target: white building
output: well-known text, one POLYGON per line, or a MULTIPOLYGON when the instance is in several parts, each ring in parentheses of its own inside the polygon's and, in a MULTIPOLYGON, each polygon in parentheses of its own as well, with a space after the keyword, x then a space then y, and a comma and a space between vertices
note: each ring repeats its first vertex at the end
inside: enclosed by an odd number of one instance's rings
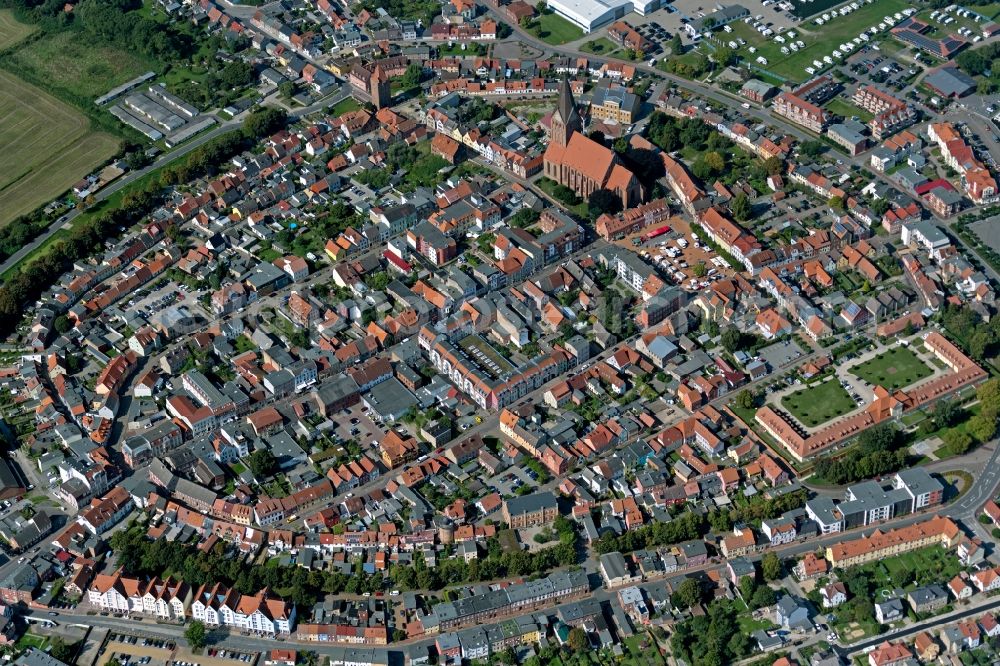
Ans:
POLYGON ((547 4, 554 12, 578 26, 588 33, 604 25, 620 18, 633 11, 641 15, 659 8, 661 4, 660 0, 549 0, 547 4))
POLYGON ((268 635, 289 635, 295 623, 295 608, 293 603, 273 597, 266 588, 255 595, 241 595, 216 583, 213 587, 204 586, 198 591, 191 605, 191 616, 209 626, 223 626, 268 635))
POLYGON ((87 592, 90 603, 104 611, 123 614, 144 614, 164 620, 184 620, 191 601, 191 589, 186 583, 169 579, 163 580, 156 578, 148 582, 122 576, 119 571, 109 575, 97 575, 87 592))

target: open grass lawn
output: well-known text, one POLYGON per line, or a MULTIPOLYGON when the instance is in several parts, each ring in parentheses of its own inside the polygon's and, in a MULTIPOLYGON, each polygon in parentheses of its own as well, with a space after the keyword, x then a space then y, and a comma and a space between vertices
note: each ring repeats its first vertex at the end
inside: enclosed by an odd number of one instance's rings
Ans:
POLYGON ((583 30, 567 20, 553 13, 544 13, 535 20, 536 27, 532 31, 537 37, 548 44, 559 45, 578 39, 584 35, 583 30))
MULTIPOLYGON (((793 28, 799 35, 795 38, 806 43, 804 48, 786 55, 781 53, 781 44, 761 36, 743 22, 733 24, 734 31, 733 36, 743 37, 748 42, 747 46, 754 46, 758 51, 751 55, 746 47, 739 48, 739 54, 749 63, 753 63, 759 55, 770 61, 762 68, 791 81, 803 81, 811 78, 803 68, 812 65, 812 60, 820 60, 829 55, 838 45, 855 38, 865 29, 880 22, 884 16, 892 14, 912 5, 904 0, 880 0, 873 4, 867 5, 844 17, 838 17, 820 27, 809 21, 804 21, 793 28)), ((806 9, 811 15, 821 7, 830 8, 831 4, 817 2, 795 5, 806 9)), ((730 36, 721 32, 718 36, 726 42, 730 36)))
POLYGON ((582 51, 598 55, 604 54, 605 55, 609 54, 615 50, 618 46, 605 37, 600 37, 594 40, 586 42, 580 47, 582 51))
POLYGON ((841 97, 833 97, 825 106, 826 110, 832 113, 848 118, 856 116, 861 122, 867 123, 874 117, 873 114, 858 107, 848 100, 841 97))
POLYGON ((0 70, 0 151, 10 168, 0 169, 0 225, 8 223, 19 215, 27 213, 68 189, 88 172, 114 154, 118 145, 118 139, 108 134, 91 131, 89 119, 73 108, 5 71, 0 70))
POLYGON ((352 97, 347 97, 336 104, 329 109, 329 114, 334 117, 336 117, 348 112, 360 110, 361 106, 360 103, 352 97))
POLYGON ((74 102, 82 107, 91 104, 93 99, 126 82, 148 71, 157 69, 157 63, 139 55, 108 46, 90 43, 77 31, 69 30, 62 32, 46 35, 15 51, 4 59, 5 68, 46 89, 65 100, 74 102))
POLYGON ((878 385, 891 390, 899 389, 910 385, 933 374, 932 370, 917 357, 915 353, 906 347, 896 347, 852 368, 849 372, 871 384, 878 385))
POLYGON ((790 394, 782 398, 781 405, 795 418, 808 427, 814 427, 850 412, 856 405, 849 395, 835 378, 833 378, 811 387, 805 388, 790 394))
POLYGON ((33 33, 37 29, 33 26, 29 25, 20 22, 15 19, 11 10, 5 9, 0 9, 0 49, 6 49, 18 43, 33 33))

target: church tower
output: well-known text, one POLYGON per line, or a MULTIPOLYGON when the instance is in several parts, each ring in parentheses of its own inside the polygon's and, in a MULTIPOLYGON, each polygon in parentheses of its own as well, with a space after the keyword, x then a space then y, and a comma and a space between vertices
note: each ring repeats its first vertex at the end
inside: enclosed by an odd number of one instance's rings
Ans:
POLYGON ((578 132, 582 131, 582 122, 571 91, 568 80, 564 78, 560 83, 558 105, 551 118, 550 129, 550 142, 565 147, 574 131, 578 132))
POLYGON ((391 84, 388 76, 380 65, 376 65, 375 69, 369 81, 369 93, 372 103, 377 110, 387 107, 391 105, 391 84))

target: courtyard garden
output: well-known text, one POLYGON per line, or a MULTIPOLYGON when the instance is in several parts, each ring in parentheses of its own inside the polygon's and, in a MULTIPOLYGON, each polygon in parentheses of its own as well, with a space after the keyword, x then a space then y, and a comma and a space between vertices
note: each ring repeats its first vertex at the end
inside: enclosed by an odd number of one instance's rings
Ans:
POLYGON ((814 427, 848 413, 855 408, 855 404, 851 397, 835 378, 802 389, 785 396, 781 401, 782 407, 801 423, 809 427, 814 427))
POLYGON ((851 374, 873 385, 878 385, 890 390, 897 390, 913 384, 932 375, 933 371, 909 347, 899 346, 881 353, 867 361, 851 368, 851 374))

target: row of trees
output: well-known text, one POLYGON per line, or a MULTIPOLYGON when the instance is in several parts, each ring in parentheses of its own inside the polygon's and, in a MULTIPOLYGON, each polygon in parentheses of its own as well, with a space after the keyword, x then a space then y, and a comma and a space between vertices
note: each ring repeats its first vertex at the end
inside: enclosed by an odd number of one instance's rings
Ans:
POLYGON ((337 571, 320 571, 279 564, 274 559, 261 566, 248 567, 238 558, 231 557, 225 544, 220 542, 209 552, 201 552, 192 545, 175 541, 149 540, 139 528, 118 531, 111 539, 112 549, 117 553, 119 564, 127 575, 145 577, 172 576, 194 586, 222 583, 242 594, 252 594, 265 587, 276 590, 300 606, 314 606, 320 594, 379 592, 385 590, 390 580, 395 588, 405 590, 439 590, 449 585, 544 573, 558 567, 573 566, 577 560, 577 537, 573 524, 562 517, 554 523, 560 544, 530 553, 525 551, 504 552, 495 538, 489 542, 487 557, 467 563, 462 558, 443 558, 435 568, 428 568, 419 554, 412 565, 392 565, 388 578, 382 574, 363 574, 359 561, 350 575, 337 571))
POLYGON ((218 137, 191 152, 185 160, 162 169, 158 179, 144 180, 142 185, 126 193, 118 206, 97 215, 80 217, 65 240, 57 241, 44 255, 22 267, 0 287, 0 334, 6 335, 12 332, 22 317, 25 305, 34 301, 64 272, 76 261, 101 250, 105 241, 117 234, 119 229, 135 224, 161 202, 164 187, 215 173, 218 167, 253 143, 284 125, 286 116, 281 110, 265 107, 253 111, 244 122, 242 131, 231 132, 218 137))
POLYGON ((784 494, 771 498, 766 498, 760 495, 742 504, 734 504, 730 509, 710 512, 708 516, 709 523, 713 530, 718 533, 728 532, 734 525, 742 523, 751 523, 757 525, 763 520, 773 519, 789 511, 804 507, 808 497, 806 489, 800 489, 793 492, 784 494))
POLYGON ((654 522, 637 529, 628 531, 619 536, 608 534, 595 541, 593 546, 596 553, 625 552, 671 545, 700 538, 707 532, 707 524, 703 516, 688 511, 666 523, 654 522))

